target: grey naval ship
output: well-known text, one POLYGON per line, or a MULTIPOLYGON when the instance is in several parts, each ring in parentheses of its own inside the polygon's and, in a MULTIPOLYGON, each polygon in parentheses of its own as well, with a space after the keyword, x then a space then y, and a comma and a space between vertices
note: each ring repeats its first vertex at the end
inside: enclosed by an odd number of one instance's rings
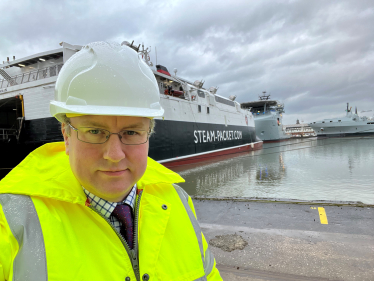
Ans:
POLYGON ((286 134, 282 124, 282 114, 285 113, 284 108, 284 104, 277 100, 270 99, 270 94, 268 94, 264 91, 257 101, 247 102, 241 103, 241 107, 244 109, 250 109, 255 122, 255 128, 256 134, 258 138, 265 142, 269 142, 286 140, 290 138, 290 135, 286 134))
MULTIPOLYGON (((218 87, 211 87, 207 89, 203 87, 204 82, 198 80, 191 82, 176 75, 177 70, 174 68, 174 76, 169 73, 166 67, 159 65, 153 66, 149 56, 150 48, 144 48, 125 41, 120 45, 126 45, 135 50, 152 69, 159 86, 160 94, 160 102, 165 110, 164 116, 156 121, 156 133, 151 136, 149 153, 150 157, 169 167, 203 161, 212 157, 254 150, 262 148, 262 141, 256 138, 254 119, 249 109, 241 108, 240 103, 221 95, 217 94, 218 87)), ((28 153, 43 144, 56 141, 62 141, 59 122, 49 114, 49 102, 54 99, 54 93, 55 83, 63 65, 73 55, 81 50, 82 46, 60 42, 60 48, 36 54, 23 58, 10 60, 9 56, 0 66, 0 153, 11 157, 3 157, 0 163, 0 179, 2 168, 11 168, 18 164, 28 153)))
POLYGON ((346 116, 339 118, 325 119, 321 121, 313 122, 309 124, 313 129, 317 135, 317 137, 333 137, 356 136, 370 135, 374 134, 374 118, 372 117, 362 116, 360 117, 357 112, 357 106, 354 113, 352 111, 352 107, 349 107, 349 103, 347 103, 346 116))

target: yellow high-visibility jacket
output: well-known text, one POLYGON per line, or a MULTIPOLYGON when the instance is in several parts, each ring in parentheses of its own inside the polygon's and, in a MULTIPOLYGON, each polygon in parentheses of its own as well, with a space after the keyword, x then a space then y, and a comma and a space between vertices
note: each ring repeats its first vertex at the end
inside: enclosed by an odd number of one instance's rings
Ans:
POLYGON ((194 208, 191 199, 176 183, 184 181, 180 176, 149 158, 146 172, 137 184, 139 192, 136 205, 137 235, 137 249, 130 250, 123 239, 107 220, 86 202, 86 197, 81 186, 72 173, 63 143, 51 143, 38 148, 30 154, 0 182, 0 280, 45 281, 78 281, 85 280, 96 281, 174 280, 222 280, 216 267, 215 261, 209 250, 208 245, 196 221, 194 208))

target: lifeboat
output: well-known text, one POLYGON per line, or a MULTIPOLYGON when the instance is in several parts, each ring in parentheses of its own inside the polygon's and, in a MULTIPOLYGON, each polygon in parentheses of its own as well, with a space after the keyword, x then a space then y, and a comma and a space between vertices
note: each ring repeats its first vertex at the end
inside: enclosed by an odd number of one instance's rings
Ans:
POLYGON ((165 95, 176 96, 174 97, 179 97, 184 95, 184 92, 182 91, 180 91, 172 89, 165 89, 164 92, 165 95))

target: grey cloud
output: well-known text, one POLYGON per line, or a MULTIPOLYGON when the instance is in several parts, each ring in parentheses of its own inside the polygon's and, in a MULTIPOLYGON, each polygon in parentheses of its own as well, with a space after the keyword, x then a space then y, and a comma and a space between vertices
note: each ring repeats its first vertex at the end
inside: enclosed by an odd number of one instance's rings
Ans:
POLYGON ((235 94, 238 101, 255 100, 264 89, 271 93, 273 98, 285 101, 286 108, 285 121, 295 123, 295 115, 307 122, 342 114, 348 101, 362 109, 374 109, 373 89, 374 35, 372 28, 374 24, 374 9, 371 1, 269 1, 190 1, 146 1, 140 2, 118 1, 105 2, 101 1, 40 1, 8 2, 0 4, 1 9, 9 12, 2 16, 1 25, 9 27, 3 30, 0 40, 0 59, 15 55, 20 57, 47 50, 57 48, 59 42, 64 41, 74 44, 83 44, 98 40, 134 41, 139 44, 143 42, 148 46, 152 45, 151 58, 155 64, 155 46, 157 46, 157 61, 172 70, 178 67, 178 75, 190 80, 205 79, 205 87, 216 85, 220 87, 218 93, 224 96, 235 94))

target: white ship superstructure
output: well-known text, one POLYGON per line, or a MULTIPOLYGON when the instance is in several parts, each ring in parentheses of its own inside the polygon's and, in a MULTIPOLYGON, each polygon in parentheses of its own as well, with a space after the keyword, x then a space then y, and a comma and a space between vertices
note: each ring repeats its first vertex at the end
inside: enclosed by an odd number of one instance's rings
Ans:
POLYGON ((264 91, 262 96, 261 94, 258 101, 247 102, 241 103, 242 108, 246 108, 250 109, 255 121, 255 128, 257 137, 264 141, 279 141, 291 138, 286 133, 282 125, 282 115, 285 111, 284 110, 284 104, 276 100, 271 100, 270 95, 266 95, 264 91))
POLYGON ((357 112, 357 106, 354 113, 352 112, 352 108, 353 107, 349 108, 349 103, 347 103, 346 116, 339 118, 323 119, 325 120, 313 122, 309 124, 314 130, 318 137, 330 137, 351 136, 358 135, 360 136, 365 135, 374 134, 374 118, 372 117, 362 116, 360 117, 357 112))
MULTIPOLYGON (((262 141, 256 140, 254 118, 248 109, 243 109, 240 104, 232 99, 217 95, 217 87, 205 89, 202 81, 190 82, 178 76, 170 74, 165 67, 158 65, 153 71, 160 89, 160 102, 165 111, 164 117, 156 121, 156 132, 150 139, 150 157, 163 163, 174 163, 179 162, 188 163, 197 159, 203 160, 213 156, 262 148, 262 141)), ((62 140, 59 122, 49 114, 49 102, 54 99, 54 88, 57 77, 64 63, 82 47, 62 42, 60 49, 50 51, 37 54, 22 59, 4 62, 0 67, 0 141, 3 140, 0 150, 8 150, 4 143, 17 143, 27 145, 30 149, 45 143, 62 140)), ((122 42, 139 53, 150 67, 149 50, 135 47, 127 42, 122 42)), ((25 154, 29 149, 24 149, 25 154)))

